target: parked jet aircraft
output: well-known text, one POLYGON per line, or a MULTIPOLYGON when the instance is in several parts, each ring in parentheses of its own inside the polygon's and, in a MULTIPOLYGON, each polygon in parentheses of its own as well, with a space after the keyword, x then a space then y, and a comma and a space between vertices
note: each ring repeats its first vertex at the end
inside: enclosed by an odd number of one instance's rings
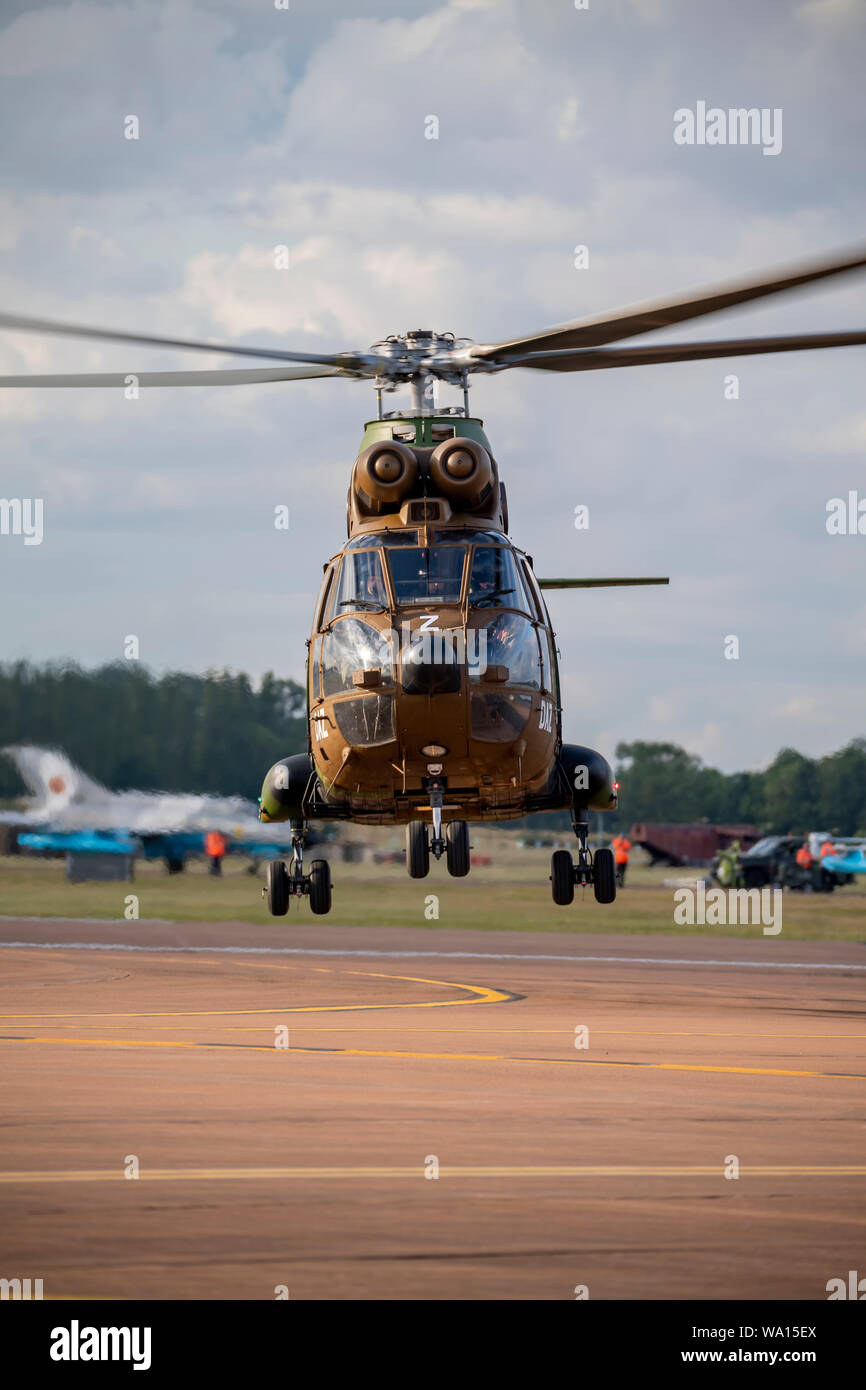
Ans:
POLYGON ((105 852, 105 840, 139 845, 147 858, 164 858, 171 869, 180 867, 188 854, 202 852, 204 833, 217 830, 226 837, 228 852, 245 854, 253 858, 273 858, 292 849, 285 826, 264 826, 258 819, 257 807, 245 798, 132 790, 114 792, 85 774, 60 750, 21 745, 0 749, 15 766, 31 794, 25 811, 0 811, 0 821, 37 828, 57 840, 56 844, 46 839, 45 847, 63 848, 71 836, 78 852, 105 852))

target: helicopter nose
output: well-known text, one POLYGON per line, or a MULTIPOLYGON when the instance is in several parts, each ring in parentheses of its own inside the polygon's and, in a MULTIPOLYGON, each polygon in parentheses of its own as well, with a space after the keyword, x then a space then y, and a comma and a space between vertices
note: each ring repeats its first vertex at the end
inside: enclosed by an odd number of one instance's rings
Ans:
POLYGON ((403 693, 411 695, 429 695, 459 692, 461 684, 460 669, 456 659, 456 651, 443 643, 440 650, 432 651, 430 643, 422 637, 412 642, 403 652, 401 666, 401 681, 403 693))
POLYGON ((432 663, 428 662, 416 663, 404 663, 402 673, 402 689, 405 694, 414 695, 428 695, 454 693, 460 690, 460 671, 456 664, 432 663))

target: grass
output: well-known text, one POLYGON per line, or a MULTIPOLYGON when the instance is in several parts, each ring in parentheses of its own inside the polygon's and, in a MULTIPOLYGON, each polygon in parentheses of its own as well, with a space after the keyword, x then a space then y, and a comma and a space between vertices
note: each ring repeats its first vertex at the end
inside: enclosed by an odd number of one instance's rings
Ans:
MULTIPOLYGON (((450 879, 444 863, 433 863, 427 880, 410 880, 401 864, 345 863, 333 855, 334 905, 329 918, 313 919, 307 902, 294 901, 284 922, 271 917, 261 896, 263 877, 248 876, 243 862, 229 859, 221 878, 209 877, 203 864, 191 863, 184 874, 168 877, 161 864, 137 863, 134 883, 67 883, 64 860, 19 856, 0 859, 0 914, 7 916, 88 917, 123 921, 127 895, 137 895, 139 917, 191 921, 240 921, 284 926, 317 921, 322 925, 573 932, 655 933, 680 936, 762 938, 761 926, 676 926, 673 920, 673 889, 662 881, 700 871, 654 869, 632 862, 626 887, 611 906, 597 905, 590 891, 577 890, 574 904, 566 909, 552 904, 549 881, 549 850, 518 848, 516 832, 472 830, 474 848, 492 859, 491 865, 474 867, 467 880, 450 879), (437 899, 438 918, 428 917, 431 894, 437 899)), ((786 893, 783 902, 783 929, 777 938, 866 941, 866 883, 852 885, 830 895, 786 893)), ((368 835, 385 848, 396 848, 400 839, 391 831, 368 835)))

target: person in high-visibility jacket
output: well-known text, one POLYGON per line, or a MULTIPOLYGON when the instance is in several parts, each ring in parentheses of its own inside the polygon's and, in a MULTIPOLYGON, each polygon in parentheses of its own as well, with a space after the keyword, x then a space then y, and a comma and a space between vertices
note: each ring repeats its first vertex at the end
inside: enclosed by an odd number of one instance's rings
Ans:
POLYGON ((832 841, 828 840, 822 844, 819 853, 819 860, 822 861, 829 856, 836 854, 836 846, 832 841))
POLYGON ((734 840, 731 844, 718 852, 715 872, 715 876, 722 889, 737 888, 742 887, 743 877, 739 862, 740 845, 738 840, 734 840))
POLYGON ((614 854, 616 870, 616 879, 619 886, 623 886, 632 843, 623 835, 616 835, 611 842, 611 848, 614 854))
POLYGON ((222 860, 226 852, 227 844, 225 837, 220 832, 212 831, 205 834, 204 846, 206 854, 210 862, 209 874, 220 876, 222 860))
POLYGON ((804 843, 796 852, 795 860, 797 865, 801 868, 808 871, 812 868, 813 862, 813 857, 807 843, 804 843))

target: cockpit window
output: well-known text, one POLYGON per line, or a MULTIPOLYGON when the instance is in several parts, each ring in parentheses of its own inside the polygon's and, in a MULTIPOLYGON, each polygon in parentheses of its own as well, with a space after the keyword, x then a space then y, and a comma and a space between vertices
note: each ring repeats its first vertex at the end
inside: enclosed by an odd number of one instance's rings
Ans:
POLYGON ((469 603, 471 607, 494 607, 513 608, 527 615, 531 612, 524 591, 520 575, 511 550, 504 547, 483 546, 474 551, 469 590, 469 603))
POLYGON ((359 536, 348 542, 345 548, 348 550, 378 548, 396 546, 417 546, 418 540, 418 533, 416 529, 408 530, 378 532, 359 536))
POLYGON ((385 609, 388 604, 380 553, 376 551, 361 551, 344 555, 335 596, 329 611, 329 619, 356 611, 385 609))
POLYGON ((506 538, 501 532, 464 527, 453 527, 446 529, 436 530, 433 539, 438 542, 465 543, 470 542, 495 543, 501 545, 506 542, 506 538))
POLYGON ((319 630, 322 625, 325 606, 331 587, 335 571, 334 565, 326 568, 316 605, 315 627, 319 630))
POLYGON ((379 684, 386 686, 393 682, 393 655, 388 635, 378 632, 368 624, 353 618, 334 623, 324 638, 322 648, 322 692, 325 697, 356 689, 356 674, 379 671, 379 684))
POLYGON ((540 689, 542 680, 538 641, 535 628, 528 620, 514 613, 501 613, 476 634, 471 647, 467 638, 467 651, 478 650, 482 659, 475 665, 469 665, 469 681, 482 681, 490 668, 498 668, 503 682, 512 686, 526 686, 536 690, 540 689))
POLYGON ((533 600, 536 612, 535 614, 539 621, 545 624, 549 622, 541 593, 531 565, 524 561, 521 565, 521 570, 526 588, 533 600))
POLYGON ((426 603, 451 604, 459 603, 465 550, 462 546, 392 550, 388 552, 396 598, 398 605, 426 603))

